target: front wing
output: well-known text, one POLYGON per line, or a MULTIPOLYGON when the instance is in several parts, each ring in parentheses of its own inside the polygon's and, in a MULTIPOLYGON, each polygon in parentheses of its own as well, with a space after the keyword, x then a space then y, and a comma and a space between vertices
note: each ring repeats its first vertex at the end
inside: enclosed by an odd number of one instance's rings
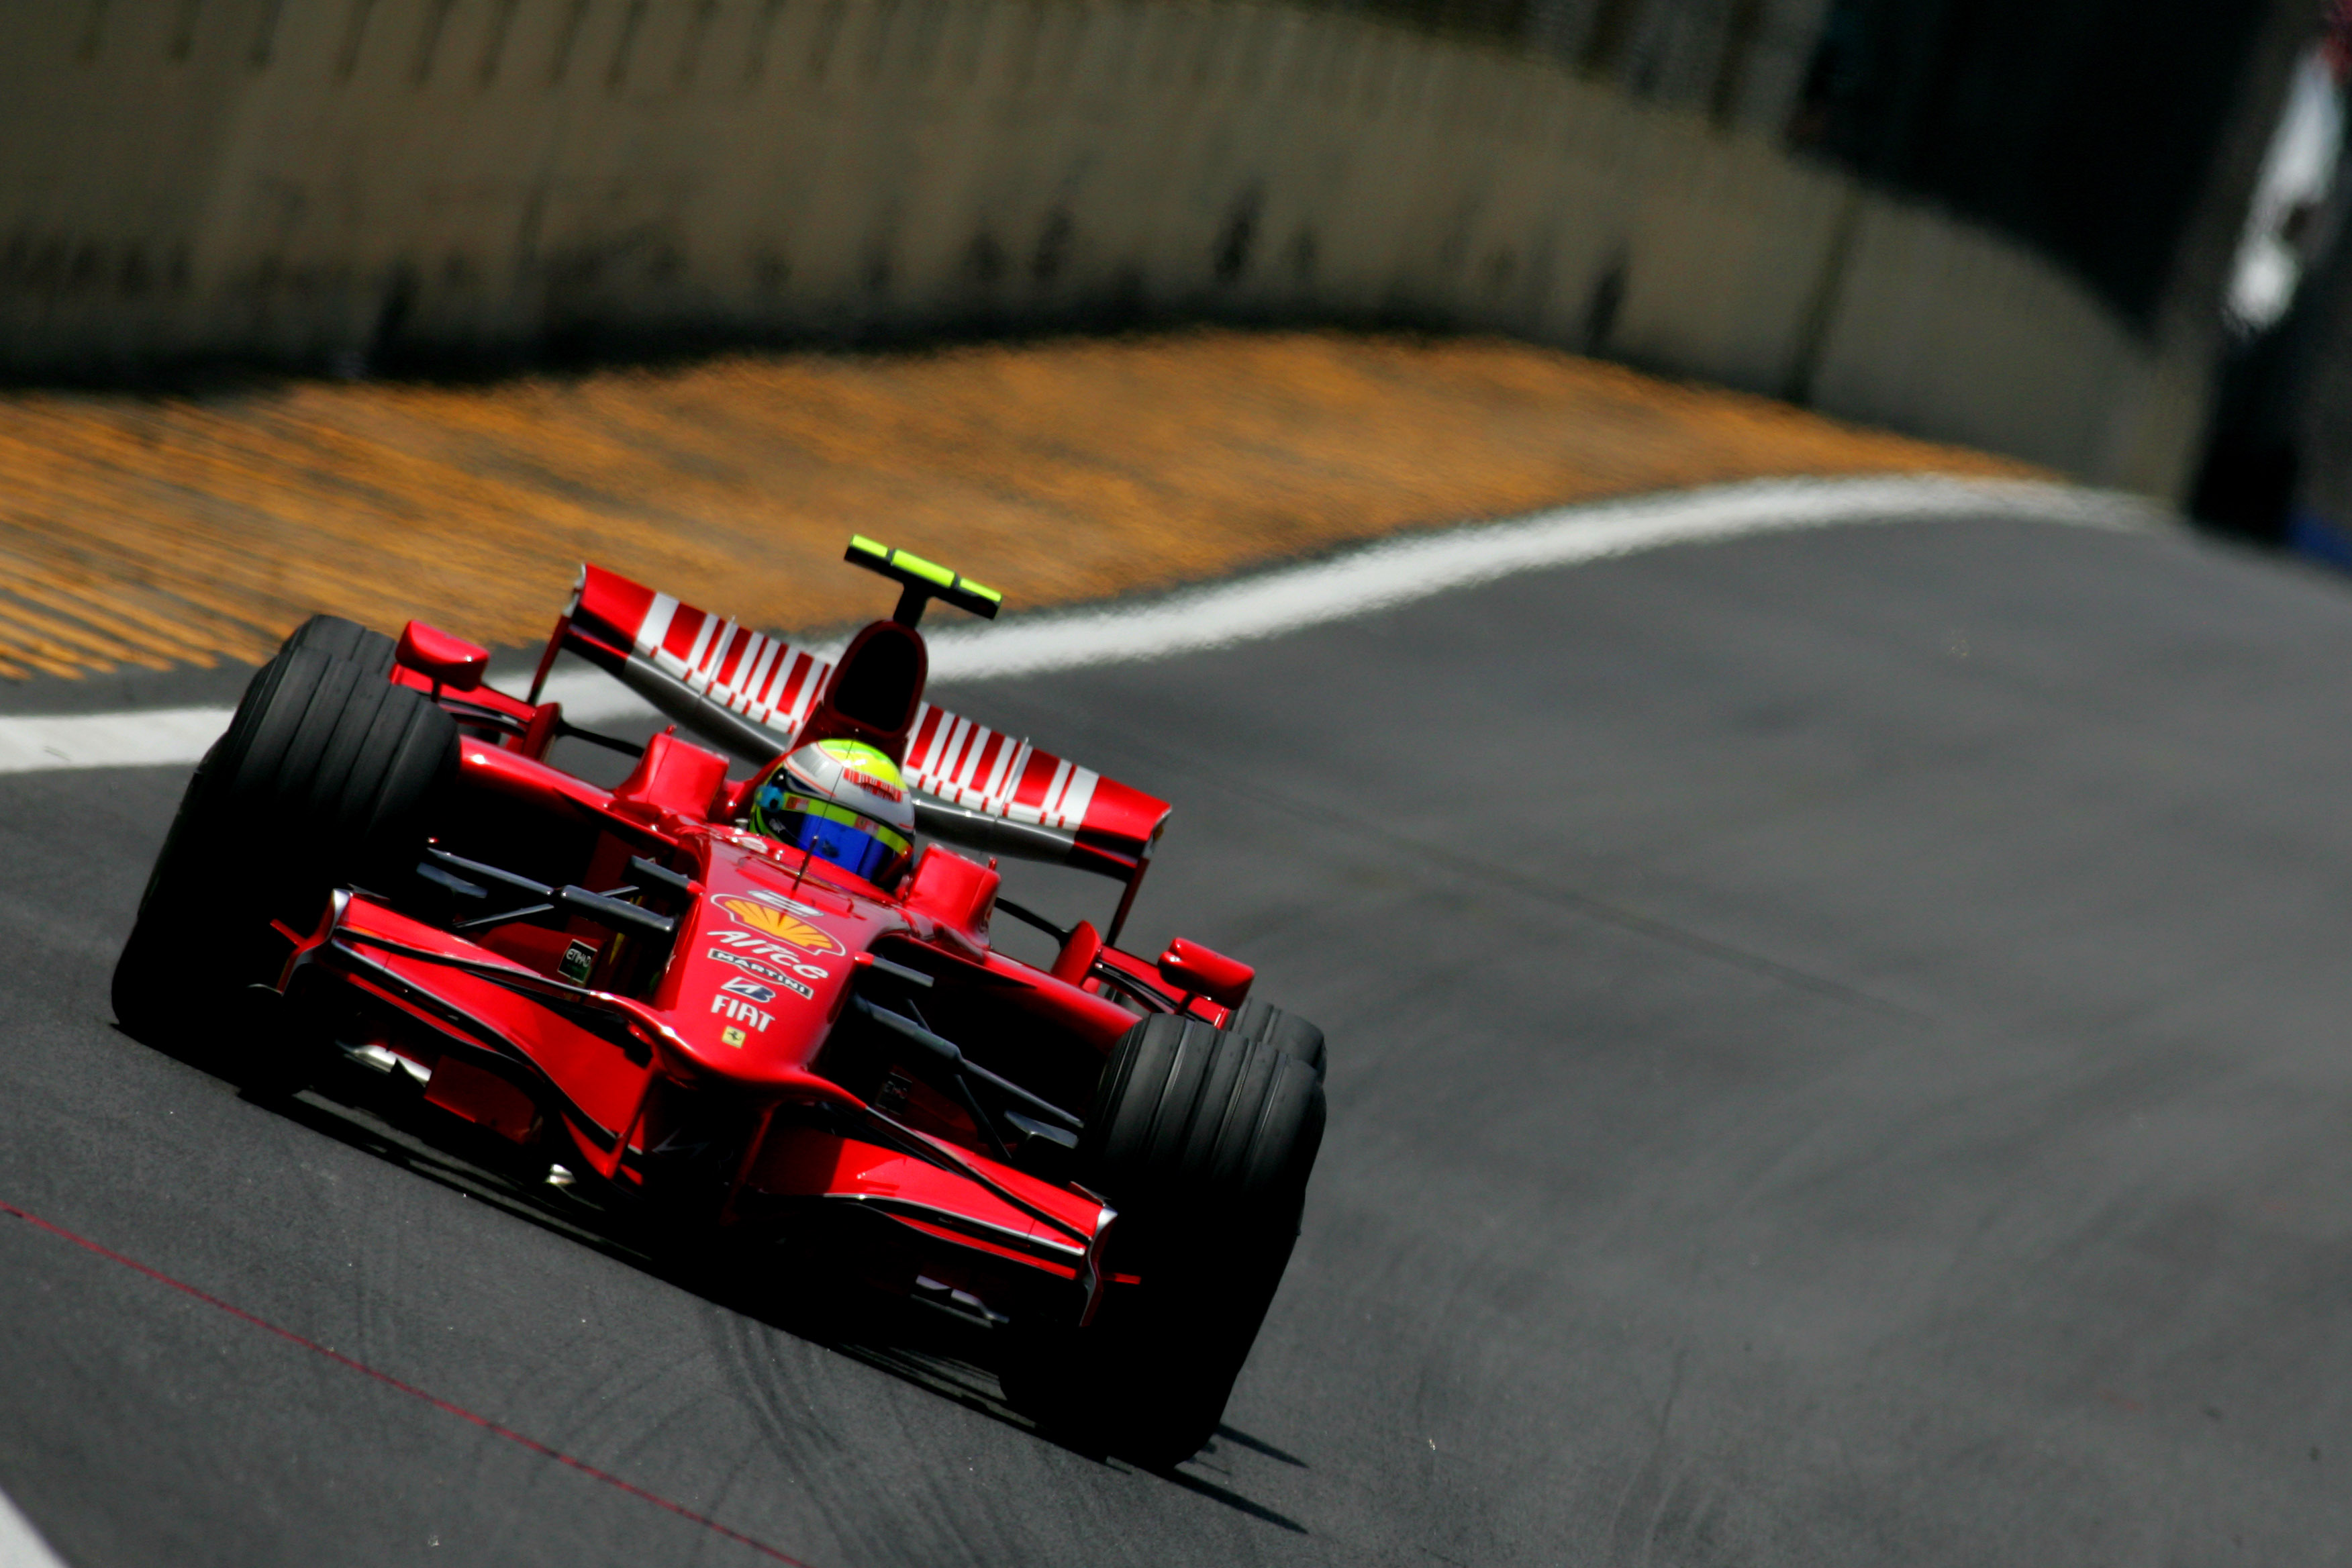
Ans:
POLYGON ((1070 1284, 1081 1321, 1090 1317, 1108 1278, 1097 1265, 1116 1212, 1077 1194, 900 1125, 824 1077, 784 1068, 754 1081, 729 1075, 644 1004, 550 978, 347 890, 334 896, 318 931, 298 942, 278 987, 305 1017, 347 1017, 352 1010, 323 1005, 334 993, 362 1002, 370 1037, 342 1045, 391 1055, 441 1108, 519 1142, 533 1124, 560 1121, 583 1167, 625 1190, 639 1182, 649 1140, 648 1109, 665 1083, 757 1106, 757 1132, 735 1178, 729 1213, 782 1212, 809 1205, 887 1219, 917 1251, 949 1251, 982 1273, 1025 1272, 1033 1288, 1070 1284))

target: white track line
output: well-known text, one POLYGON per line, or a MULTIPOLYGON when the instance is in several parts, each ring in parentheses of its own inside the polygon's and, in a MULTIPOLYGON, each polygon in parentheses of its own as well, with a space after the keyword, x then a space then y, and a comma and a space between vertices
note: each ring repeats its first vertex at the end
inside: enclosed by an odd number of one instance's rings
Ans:
POLYGON ((66 1568, 65 1564, 5 1494, 0 1494, 0 1568, 66 1568))
MULTIPOLYGON (((1563 508, 1512 521, 1405 536, 1320 560, 1138 603, 1020 617, 1002 625, 943 630, 930 637, 932 678, 947 681, 1024 675, 1165 657, 1268 637, 1361 615, 1513 574, 1617 557, 1671 545, 1856 523, 1995 517, 2102 528, 2145 528, 2163 524, 2168 515, 2137 497, 2045 483, 1929 477, 1769 480, 1563 508)), ((192 764, 227 724, 229 708, 0 718, 0 772, 192 764)), ((564 702, 567 716, 594 725, 648 713, 632 694, 593 670, 556 676, 547 694, 564 702)))
POLYGON ((226 727, 232 710, 225 708, 184 708, 84 715, 33 716, 0 719, 0 772, 11 773, 99 766, 181 765, 195 761, 226 727))
POLYGON ((1770 480, 1563 508, 1507 521, 1403 536, 1332 557, 1136 604, 1024 617, 1003 626, 945 630, 931 639, 931 676, 947 680, 1023 675, 1192 652, 1297 631, 1529 571, 1583 563, 1676 544, 1853 523, 1998 516, 2112 528, 2155 526, 2164 515, 2139 498, 2042 483, 1927 478, 1770 480))

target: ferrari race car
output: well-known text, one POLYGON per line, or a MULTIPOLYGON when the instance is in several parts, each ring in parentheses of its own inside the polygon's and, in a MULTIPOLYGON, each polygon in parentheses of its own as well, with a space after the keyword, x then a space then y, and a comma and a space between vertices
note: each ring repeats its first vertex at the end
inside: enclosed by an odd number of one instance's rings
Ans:
POLYGON ((1181 939, 1150 961, 1116 945, 1170 808, 1139 791, 927 704, 922 611, 933 599, 992 617, 999 596, 925 561, 858 538, 847 557, 900 584, 896 613, 858 631, 834 663, 588 565, 523 698, 486 685, 487 650, 415 621, 396 639, 336 617, 314 616, 251 679, 229 728, 195 770, 151 876, 112 984, 125 1029, 151 1042, 201 1034, 299 1084, 358 1065, 521 1163, 742 1263, 765 1290, 789 1295, 802 1258, 985 1328, 1009 1402, 1047 1429, 1153 1464, 1181 1460, 1210 1437, 1288 1260, 1325 1121, 1320 1031, 1253 997, 1250 967, 1181 939), (913 829, 869 862, 761 830, 757 799, 782 800, 822 834, 854 816, 804 779, 761 798, 786 758, 807 748, 866 762, 857 787, 907 802, 913 829), (677 722, 642 746, 574 728, 541 693, 559 653, 604 668, 677 722), (1122 889, 1108 928, 1051 921, 997 895, 1003 854, 1102 872, 1122 889), (547 761, 564 735, 635 754, 626 779, 605 789, 547 761), (999 952, 990 933, 1001 915, 1046 932, 1056 955, 1036 965, 999 952))

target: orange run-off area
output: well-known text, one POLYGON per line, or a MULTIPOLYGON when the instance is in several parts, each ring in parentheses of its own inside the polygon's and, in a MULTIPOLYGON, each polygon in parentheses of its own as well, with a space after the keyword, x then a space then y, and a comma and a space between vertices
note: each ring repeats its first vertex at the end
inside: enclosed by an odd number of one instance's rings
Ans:
POLYGON ((1566 353, 1499 340, 1208 331, 1123 339, 1069 339, 913 353, 743 353, 662 368, 534 375, 480 384, 291 382, 193 396, 19 391, 0 395, 0 676, 77 675, 120 666, 257 660, 308 613, 327 610, 392 630, 413 616, 492 646, 541 639, 586 558, 756 626, 786 632, 833 626, 887 608, 887 590, 838 563, 853 530, 920 552, 1003 590, 1014 610, 1172 586, 1379 536, 1596 498, 1769 476, 1905 471, 2021 475, 2017 463, 1845 426, 1759 398, 1671 383, 1566 353))

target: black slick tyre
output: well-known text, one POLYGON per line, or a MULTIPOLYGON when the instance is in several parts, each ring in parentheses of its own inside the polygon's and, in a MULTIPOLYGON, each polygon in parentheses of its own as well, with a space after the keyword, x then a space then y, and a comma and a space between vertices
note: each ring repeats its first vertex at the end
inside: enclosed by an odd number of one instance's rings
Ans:
POLYGON ((451 716, 414 689, 394 686, 359 663, 308 647, 289 647, 256 672, 227 730, 194 771, 153 868, 112 982, 115 1015, 130 1033, 152 1040, 170 1029, 209 1029, 247 984, 273 979, 285 945, 268 928, 273 919, 302 927, 315 921, 329 889, 346 883, 395 889, 412 871, 436 807, 457 772, 459 735, 451 716))
POLYGON ((343 617, 321 614, 312 616, 289 636, 281 647, 280 653, 297 648, 307 648, 351 662, 368 674, 379 678, 387 677, 394 664, 396 647, 394 638, 343 617))
POLYGON ((1213 1435, 1288 1261, 1326 1116, 1322 1086, 1307 1063, 1257 1040, 1178 1016, 1160 1014, 1139 1022, 1118 1044, 1106 1065, 1076 1154, 1079 1180, 1118 1211, 1106 1251, 1109 1269, 1139 1277, 1140 1284, 1111 1288, 1093 1325, 1024 1331, 1004 1370, 1007 1396, 1048 1427, 1152 1466, 1171 1466, 1194 1454, 1213 1435))
POLYGON ((1245 1003, 1227 1026, 1234 1033, 1272 1046, 1275 1049, 1307 1062, 1318 1078, 1325 1075, 1327 1048, 1323 1031, 1310 1022, 1254 997, 1245 1003))

